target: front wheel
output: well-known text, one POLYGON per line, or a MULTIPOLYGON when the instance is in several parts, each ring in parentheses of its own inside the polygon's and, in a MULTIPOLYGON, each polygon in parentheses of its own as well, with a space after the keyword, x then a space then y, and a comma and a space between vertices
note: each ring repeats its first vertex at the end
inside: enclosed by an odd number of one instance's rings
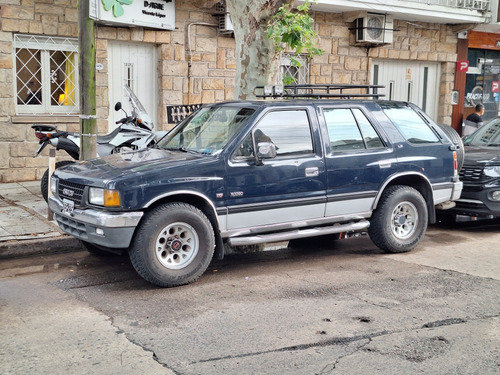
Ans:
POLYGON ((214 232, 211 223, 203 212, 197 208, 185 203, 176 202, 165 204, 146 214, 135 236, 129 251, 129 255, 132 263, 139 275, 149 282, 158 286, 165 287, 179 286, 193 282, 205 272, 214 254, 215 242, 214 232))
POLYGON ((428 214, 426 202, 421 194, 415 189, 411 187, 402 185, 396 185, 388 188, 383 194, 377 208, 374 212, 370 222, 370 226, 368 230, 370 237, 376 246, 390 253, 400 253, 409 251, 416 246, 427 229, 428 221, 428 214))

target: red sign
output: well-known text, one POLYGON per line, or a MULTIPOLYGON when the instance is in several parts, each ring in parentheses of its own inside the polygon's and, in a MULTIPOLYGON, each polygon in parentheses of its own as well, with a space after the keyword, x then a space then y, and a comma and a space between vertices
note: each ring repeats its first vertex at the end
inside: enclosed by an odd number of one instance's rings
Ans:
POLYGON ((469 62, 467 60, 463 60, 461 61, 457 61, 457 70, 461 72, 465 72, 467 71, 469 66, 469 62))
POLYGON ((492 92, 494 93, 499 92, 500 85, 500 81, 492 81, 492 92))

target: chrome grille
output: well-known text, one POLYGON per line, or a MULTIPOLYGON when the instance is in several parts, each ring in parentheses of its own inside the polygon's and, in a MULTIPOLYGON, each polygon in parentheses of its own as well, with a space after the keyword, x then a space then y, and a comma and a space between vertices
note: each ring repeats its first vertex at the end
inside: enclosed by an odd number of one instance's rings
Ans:
POLYGON ((80 206, 83 198, 83 194, 85 185, 77 184, 69 182, 63 180, 59 180, 58 187, 58 194, 61 199, 64 198, 70 200, 74 202, 75 206, 80 206))

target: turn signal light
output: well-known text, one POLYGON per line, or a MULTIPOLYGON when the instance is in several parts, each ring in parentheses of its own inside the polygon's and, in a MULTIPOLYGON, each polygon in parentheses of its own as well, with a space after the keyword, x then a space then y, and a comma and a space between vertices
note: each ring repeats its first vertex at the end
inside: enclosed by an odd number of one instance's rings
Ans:
POLYGON ((118 191, 114 190, 104 190, 104 206, 107 207, 116 207, 120 206, 120 197, 118 191))

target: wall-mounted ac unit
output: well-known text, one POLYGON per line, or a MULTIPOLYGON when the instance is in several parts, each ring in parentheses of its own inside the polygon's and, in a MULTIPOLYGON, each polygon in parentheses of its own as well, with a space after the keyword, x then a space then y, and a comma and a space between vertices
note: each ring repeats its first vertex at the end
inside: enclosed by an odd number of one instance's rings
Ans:
POLYGON ((393 35, 394 25, 392 16, 383 14, 368 13, 363 17, 355 20, 356 25, 355 29, 356 33, 356 43, 361 44, 389 44, 393 42, 393 35))
POLYGON ((227 11, 226 2, 224 1, 220 1, 215 5, 216 15, 218 18, 219 32, 223 34, 227 34, 235 32, 234 31, 234 29, 229 12, 227 11))

